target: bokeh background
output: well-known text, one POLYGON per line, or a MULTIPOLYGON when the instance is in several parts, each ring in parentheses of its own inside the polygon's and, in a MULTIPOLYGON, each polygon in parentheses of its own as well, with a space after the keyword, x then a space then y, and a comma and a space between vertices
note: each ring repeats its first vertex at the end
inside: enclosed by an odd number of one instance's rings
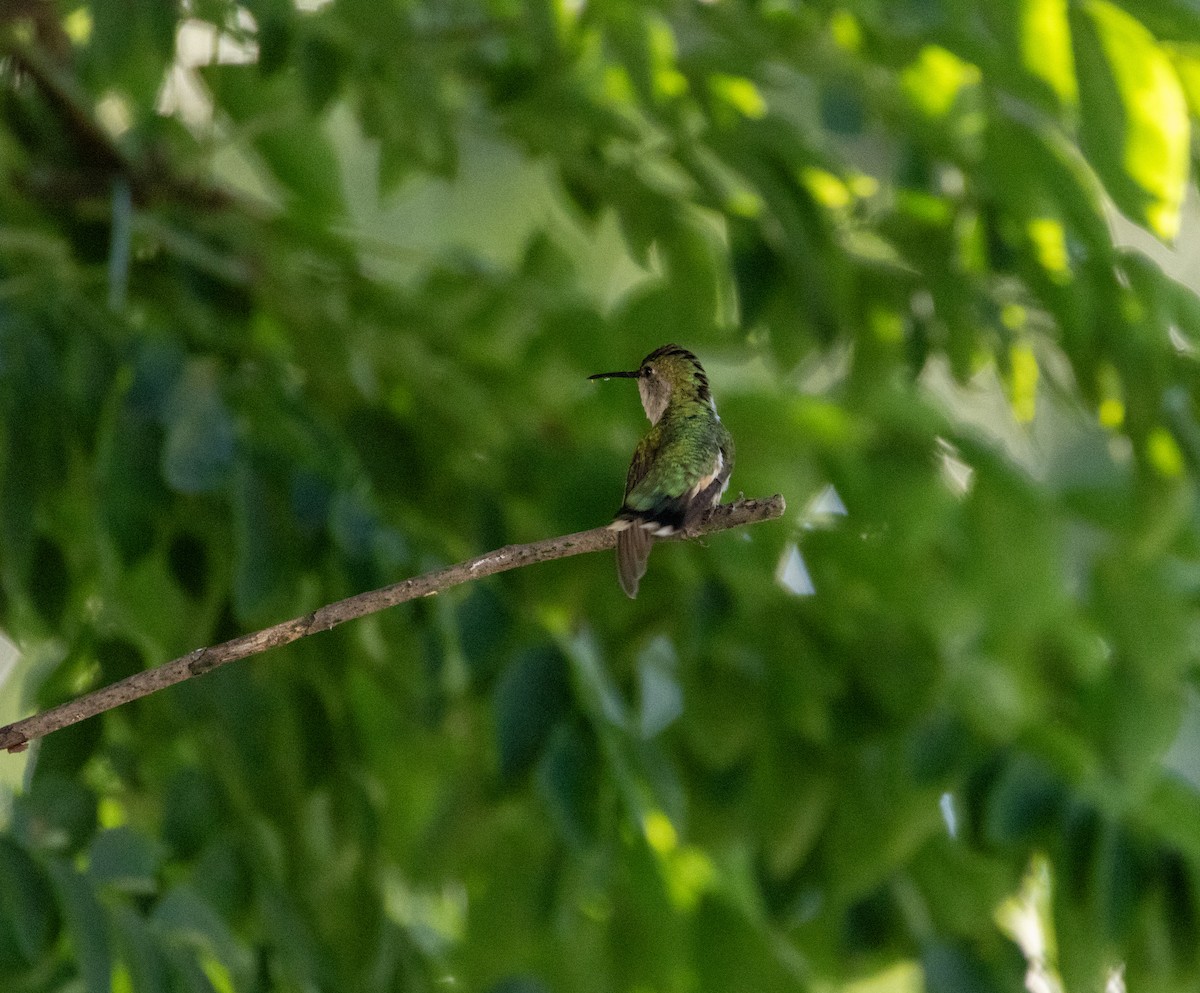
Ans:
POLYGON ((625 0, 189 0, 9 0, 0 7, 0 711, 8 721, 192 650, 489 549, 597 526, 611 517, 644 419, 631 386, 585 381, 674 340, 700 354, 739 450, 730 494, 786 496, 786 519, 656 550, 636 602, 620 594, 610 554, 550 562, 458 588, 236 664, 53 735, 28 753, 0 757, 0 974, 6 992, 486 991, 928 993, 1194 990, 1200 982, 1200 513, 1200 306, 1191 186, 1200 85, 1200 9, 1185 0, 788 0, 636 3, 625 0))

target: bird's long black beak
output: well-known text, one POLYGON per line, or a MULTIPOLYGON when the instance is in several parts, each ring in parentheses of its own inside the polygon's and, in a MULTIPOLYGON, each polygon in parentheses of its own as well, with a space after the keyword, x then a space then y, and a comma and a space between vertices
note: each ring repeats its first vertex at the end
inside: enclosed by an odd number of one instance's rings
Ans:
POLYGON ((588 377, 589 380, 596 380, 614 378, 639 378, 640 374, 640 369, 633 371, 622 371, 608 372, 599 374, 595 374, 588 377))

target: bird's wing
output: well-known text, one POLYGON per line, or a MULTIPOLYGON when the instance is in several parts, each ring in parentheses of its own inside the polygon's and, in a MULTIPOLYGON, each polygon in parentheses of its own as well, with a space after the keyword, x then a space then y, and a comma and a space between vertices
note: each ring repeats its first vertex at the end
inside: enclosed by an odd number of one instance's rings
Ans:
POLYGON ((697 514, 707 510, 726 480, 722 447, 716 433, 706 432, 696 436, 678 430, 668 431, 664 434, 648 435, 635 452, 628 477, 625 501, 618 518, 657 525, 652 529, 667 535, 694 522, 697 514), (722 484, 710 492, 710 487, 719 476, 722 484), (702 493, 706 501, 696 507, 696 500, 702 493))
POLYGON ((719 428, 716 455, 712 460, 707 470, 693 485, 686 495, 688 501, 684 512, 683 529, 690 529, 701 521, 710 508, 717 504, 727 488, 733 465, 734 452, 732 438, 724 427, 717 422, 719 428))
POLYGON ((652 463, 652 453, 658 441, 653 431, 640 441, 635 450, 628 470, 625 491, 626 501, 646 478, 652 463))

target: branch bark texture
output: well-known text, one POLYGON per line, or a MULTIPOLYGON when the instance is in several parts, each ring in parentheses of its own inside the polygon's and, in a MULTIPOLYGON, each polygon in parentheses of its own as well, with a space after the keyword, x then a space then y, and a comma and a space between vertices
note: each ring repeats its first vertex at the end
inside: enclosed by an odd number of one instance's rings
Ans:
MULTIPOLYGON (((408 601, 437 594, 462 583, 533 564, 614 547, 617 535, 606 526, 522 545, 510 545, 451 566, 329 604, 307 614, 212 646, 199 649, 152 669, 143 671, 56 707, 0 728, 0 748, 13 752, 22 750, 33 740, 80 721, 237 660, 242 659, 355 619, 408 601)), ((778 494, 767 499, 743 499, 716 507, 695 529, 665 540, 688 539, 783 516, 785 499, 778 494)))

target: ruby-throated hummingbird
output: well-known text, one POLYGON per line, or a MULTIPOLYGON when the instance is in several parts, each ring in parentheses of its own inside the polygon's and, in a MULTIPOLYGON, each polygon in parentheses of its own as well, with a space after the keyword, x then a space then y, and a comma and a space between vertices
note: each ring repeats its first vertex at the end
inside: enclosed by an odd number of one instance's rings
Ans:
POLYGON ((588 379, 627 378, 637 379, 641 402, 653 427, 637 446, 627 475, 624 502, 610 528, 617 531, 617 564, 621 588, 634 599, 655 537, 669 535, 696 525, 725 492, 735 456, 732 438, 717 414, 706 375, 695 355, 676 344, 667 344, 646 355, 637 370, 595 374, 588 379))

